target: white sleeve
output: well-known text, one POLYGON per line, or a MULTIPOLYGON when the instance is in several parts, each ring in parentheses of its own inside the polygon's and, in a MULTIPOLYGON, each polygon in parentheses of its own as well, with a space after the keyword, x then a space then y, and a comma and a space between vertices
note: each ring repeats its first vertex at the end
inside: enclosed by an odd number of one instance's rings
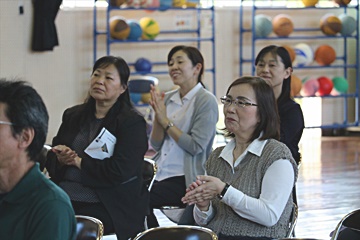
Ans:
POLYGON ((211 201, 210 203, 209 210, 207 211, 202 211, 195 205, 194 207, 193 214, 195 222, 200 226, 204 226, 205 225, 214 217, 214 213, 211 201))
POLYGON ((294 181, 294 172, 292 164, 287 160, 280 159, 274 162, 267 170, 262 181, 260 197, 258 199, 246 195, 242 192, 231 186, 230 186, 222 200, 225 204, 229 205, 240 216, 268 227, 272 226, 277 223, 284 209, 292 190, 294 181))

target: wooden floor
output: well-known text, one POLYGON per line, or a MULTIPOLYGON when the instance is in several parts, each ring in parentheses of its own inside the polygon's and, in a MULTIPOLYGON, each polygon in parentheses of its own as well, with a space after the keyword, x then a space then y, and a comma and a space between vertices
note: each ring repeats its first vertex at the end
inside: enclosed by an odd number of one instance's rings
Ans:
POLYGON ((299 210, 299 216, 295 231, 297 237, 325 239, 329 239, 329 234, 344 215, 351 211, 360 207, 360 137, 321 137, 308 131, 303 138, 300 145, 303 159, 301 164, 297 186, 297 190, 299 210))
MULTIPOLYGON (((306 238, 329 239, 330 232, 334 229, 341 218, 349 212, 360 207, 360 137, 320 137, 320 130, 306 130, 301 141, 300 146, 302 157, 302 163, 300 167, 299 176, 297 183, 297 190, 299 210, 299 216, 295 231, 296 237, 306 238)), ((169 226, 174 224, 166 219, 159 211, 157 214, 161 226, 169 226)))

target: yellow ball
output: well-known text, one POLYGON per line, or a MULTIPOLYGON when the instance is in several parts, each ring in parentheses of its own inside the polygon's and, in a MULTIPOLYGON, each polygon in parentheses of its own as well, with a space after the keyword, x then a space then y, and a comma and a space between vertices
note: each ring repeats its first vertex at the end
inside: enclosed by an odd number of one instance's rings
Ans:
POLYGON ((303 3, 305 7, 312 7, 316 5, 317 4, 319 0, 302 0, 303 3))
POLYGON ((159 34, 160 30, 159 24, 152 18, 148 17, 144 17, 139 20, 139 23, 141 27, 143 32, 141 38, 147 40, 152 40, 159 34))
POLYGON ((186 5, 186 0, 173 0, 173 6, 176 7, 181 7, 185 5, 186 5))
POLYGON ((144 103, 148 104, 150 102, 151 98, 151 94, 149 93, 143 93, 141 96, 141 101, 144 103))

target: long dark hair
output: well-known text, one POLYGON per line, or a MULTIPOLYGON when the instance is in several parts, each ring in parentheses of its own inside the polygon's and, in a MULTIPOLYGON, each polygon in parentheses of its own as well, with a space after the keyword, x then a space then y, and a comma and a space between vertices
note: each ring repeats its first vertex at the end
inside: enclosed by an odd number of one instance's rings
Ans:
MULTIPOLYGON (((260 140, 264 140, 272 138, 278 140, 279 140, 280 136, 280 120, 277 107, 275 98, 274 93, 271 87, 266 81, 259 77, 248 76, 244 76, 237 79, 230 85, 226 93, 227 96, 232 87, 242 84, 249 84, 254 91, 256 98, 257 105, 258 110, 257 110, 260 120, 249 141, 251 142, 260 136, 261 132, 263 133, 260 140)), ((225 135, 228 137, 234 137, 236 136, 225 128, 225 135)))
MULTIPOLYGON (((284 47, 273 45, 269 45, 261 50, 258 54, 255 60, 255 66, 257 65, 260 60, 262 60, 265 55, 270 52, 274 57, 275 57, 279 56, 284 65, 286 69, 290 67, 292 68, 292 62, 290 56, 288 52, 284 47)), ((282 102, 291 98, 291 73, 288 78, 284 79, 280 96, 277 100, 277 104, 278 102, 279 106, 282 102)))
POLYGON ((198 79, 198 83, 200 82, 205 89, 205 86, 202 81, 202 79, 204 71, 204 59, 201 53, 197 48, 190 46, 180 45, 176 45, 178 46, 173 47, 168 54, 167 61, 168 65, 171 60, 172 56, 177 52, 181 50, 182 51, 184 52, 191 61, 193 65, 194 66, 199 63, 203 66, 202 67, 199 73, 198 79))

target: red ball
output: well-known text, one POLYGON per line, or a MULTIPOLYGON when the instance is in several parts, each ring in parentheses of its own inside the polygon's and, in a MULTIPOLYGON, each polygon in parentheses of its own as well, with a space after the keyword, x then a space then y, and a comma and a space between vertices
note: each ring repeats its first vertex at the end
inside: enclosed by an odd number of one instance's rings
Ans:
POLYGON ((318 92, 320 96, 329 95, 331 92, 333 88, 333 84, 332 80, 326 77, 323 76, 318 78, 319 86, 318 92))
POLYGON ((315 56, 314 58, 317 63, 322 66, 329 65, 335 61, 336 59, 336 54, 335 49, 328 45, 322 45, 318 47, 315 52, 315 56))

